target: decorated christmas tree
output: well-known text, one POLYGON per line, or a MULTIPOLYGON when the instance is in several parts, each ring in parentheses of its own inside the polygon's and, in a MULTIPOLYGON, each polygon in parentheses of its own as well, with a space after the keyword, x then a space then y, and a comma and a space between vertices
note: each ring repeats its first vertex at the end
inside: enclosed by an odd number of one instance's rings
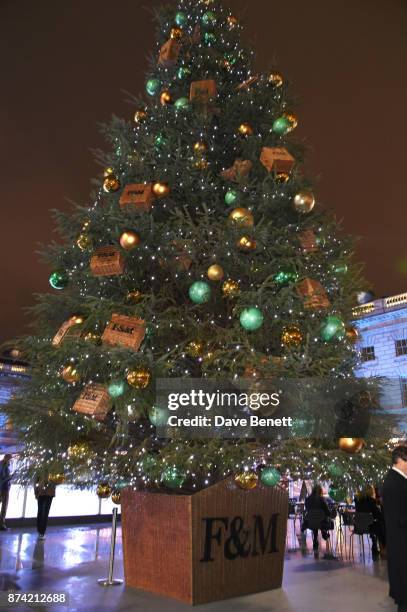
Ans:
POLYGON ((309 478, 330 480, 339 498, 359 482, 379 480, 387 463, 387 445, 376 440, 322 438, 300 430, 286 441, 161 438, 156 433, 163 409, 155 405, 155 381, 159 378, 247 379, 258 385, 262 380, 332 377, 354 382, 356 330, 350 324, 356 292, 365 287, 358 267, 352 263, 352 242, 342 234, 334 216, 324 210, 303 170, 304 147, 294 140, 298 120, 286 79, 273 65, 265 75, 254 72, 253 54, 241 45, 241 24, 218 0, 184 0, 157 13, 158 41, 146 79, 146 95, 134 100, 134 116, 125 121, 114 117, 105 131, 111 152, 96 154, 103 169, 89 207, 76 206, 70 213, 55 212, 61 239, 43 251, 49 267, 52 292, 39 296, 32 313, 36 331, 19 343, 32 368, 32 379, 6 408, 24 443, 20 473, 23 482, 44 471, 56 482, 67 482, 82 486, 98 485, 101 496, 125 485, 192 492, 233 474, 239 486, 251 488, 259 477, 265 485, 276 485, 280 480, 309 478))

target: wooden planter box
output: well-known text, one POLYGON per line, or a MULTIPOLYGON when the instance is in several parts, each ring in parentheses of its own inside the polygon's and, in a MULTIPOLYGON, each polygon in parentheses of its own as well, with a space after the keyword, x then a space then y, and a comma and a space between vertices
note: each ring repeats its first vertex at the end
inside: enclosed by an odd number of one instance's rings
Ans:
POLYGON ((193 495, 185 495, 139 492, 129 489, 122 492, 122 529, 125 579, 128 586, 181 600, 190 604, 200 604, 282 587, 282 582, 288 507, 288 493, 280 488, 266 488, 261 486, 251 491, 238 490, 231 480, 227 479, 193 495))

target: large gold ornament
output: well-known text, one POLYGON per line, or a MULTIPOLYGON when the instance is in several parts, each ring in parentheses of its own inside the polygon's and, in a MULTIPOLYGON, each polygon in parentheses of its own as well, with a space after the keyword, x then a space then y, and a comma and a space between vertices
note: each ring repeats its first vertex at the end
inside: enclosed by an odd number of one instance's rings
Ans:
POLYGON ((224 275, 224 272, 223 267, 217 264, 213 264, 208 268, 207 273, 208 278, 213 281, 219 281, 223 279, 224 275))
POLYGON ((142 292, 138 290, 128 292, 126 299, 130 302, 134 303, 138 303, 142 298, 143 296, 142 292))
POLYGON ((364 440, 360 438, 340 438, 338 442, 339 447, 341 450, 350 454, 355 454, 359 452, 363 448, 364 444, 364 440))
POLYGON ((205 154, 208 148, 208 145, 203 141, 198 141, 193 144, 194 153, 197 155, 201 155, 205 154))
POLYGON ((111 496, 112 490, 109 484, 105 482, 104 483, 100 483, 97 487, 97 494, 100 499, 106 499, 111 496))
POLYGON ((205 350, 205 346, 206 346, 204 342, 200 340, 196 340, 191 342, 186 346, 186 352, 189 356, 194 358, 201 357, 203 354, 205 350))
POLYGON ((281 87, 283 84, 283 77, 278 73, 271 73, 268 78, 269 83, 270 83, 275 87, 281 87))
POLYGON ((104 171, 104 178, 107 178, 111 176, 114 176, 114 169, 111 167, 107 167, 104 171))
POLYGON ((78 383, 80 379, 80 375, 77 371, 75 366, 71 364, 68 365, 64 367, 63 367, 60 374, 61 378, 66 382, 70 384, 78 383))
POLYGON ((228 279, 223 283, 222 288, 223 297, 234 298, 238 296, 240 292, 240 287, 238 282, 234 280, 230 279, 228 279))
POLYGON ((48 474, 48 482, 55 485, 59 485, 64 483, 65 481, 65 475, 61 472, 53 472, 48 474))
POLYGON ((114 490, 112 493, 111 498, 113 503, 117 505, 120 505, 121 503, 121 494, 120 490, 114 490))
POLYGON ((238 24, 238 20, 235 16, 231 15, 227 18, 228 27, 231 29, 234 29, 238 24))
POLYGON ((169 105, 173 103, 173 100, 171 95, 169 91, 166 90, 162 92, 160 96, 160 104, 164 106, 169 105))
POLYGON ((178 27, 173 27, 170 32, 170 35, 171 39, 176 40, 180 40, 183 36, 183 32, 182 28, 178 27))
POLYGON ((307 190, 303 190, 299 192, 294 196, 294 207, 297 212, 306 214, 310 212, 314 208, 315 202, 315 196, 311 191, 307 190))
POLYGON ((156 197, 164 197, 168 196, 170 192, 170 188, 168 184, 166 183, 161 182, 158 182, 154 183, 152 188, 153 192, 156 197))
POLYGON ((253 239, 247 236, 242 236, 237 242, 236 244, 239 249, 244 252, 248 252, 253 251, 256 249, 257 245, 256 241, 253 239))
POLYGON ((138 110, 135 112, 134 119, 135 123, 140 124, 144 122, 146 120, 147 116, 147 112, 144 110, 138 110))
POLYGON ((106 193, 110 193, 118 191, 120 188, 120 182, 118 178, 112 175, 111 175, 106 178, 105 179, 103 183, 103 188, 106 193))
POLYGON ((282 115, 289 121, 290 125, 289 131, 290 131, 294 130, 297 126, 298 124, 298 120, 296 116, 292 113, 289 113, 287 112, 282 115))
POLYGON ((244 227, 248 227, 253 226, 254 222, 253 214, 249 210, 245 208, 236 208, 229 214, 229 220, 235 223, 240 226, 244 227))
POLYGON ((239 126, 238 130, 241 135, 248 136, 253 134, 253 130, 252 126, 248 123, 243 123, 239 126))
POLYGON ((122 233, 120 237, 120 244, 123 249, 129 251, 133 249, 139 245, 141 240, 139 234, 133 231, 127 231, 122 233))
POLYGON ((346 330, 346 337, 350 342, 355 343, 358 341, 359 337, 359 333, 356 327, 348 327, 346 330))
POLYGON ((92 243, 91 239, 87 233, 83 233, 78 236, 76 243, 80 250, 84 251, 90 247, 92 243))
POLYGON ((299 346, 303 340, 303 336, 298 326, 294 325, 289 325, 291 326, 284 327, 282 334, 281 339, 282 344, 286 346, 299 346))
POLYGON ((151 379, 151 375, 150 371, 145 368, 141 367, 131 371, 127 375, 127 380, 128 384, 134 388, 138 389, 142 389, 146 388, 149 384, 151 379))
POLYGON ((240 488, 244 490, 251 490, 257 487, 258 482, 259 478, 256 472, 247 471, 249 472, 244 472, 236 474, 234 478, 236 485, 240 488))

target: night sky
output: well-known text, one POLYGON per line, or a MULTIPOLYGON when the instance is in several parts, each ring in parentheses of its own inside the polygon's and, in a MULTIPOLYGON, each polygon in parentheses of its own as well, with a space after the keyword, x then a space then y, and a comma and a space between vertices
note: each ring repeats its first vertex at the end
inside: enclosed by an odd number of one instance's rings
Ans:
MULTIPOLYGON (((38 243, 46 243, 54 237, 49 208, 69 208, 67 198, 82 204, 89 203, 90 179, 99 172, 89 149, 103 146, 97 123, 108 121, 112 113, 128 118, 133 109, 125 103, 123 89, 135 93, 143 91, 147 58, 154 46, 154 28, 150 12, 143 7, 159 6, 159 0, 0 0, 0 59, 2 88, 0 102, 1 215, 0 270, 2 302, 0 341, 24 333, 27 320, 21 308, 32 304, 32 293, 47 290, 49 270, 37 260, 38 243)), ((378 297, 407 291, 407 245, 405 240, 407 199, 407 172, 405 148, 407 141, 407 3, 403 0, 289 0, 225 0, 246 26, 244 41, 257 48, 257 70, 266 70, 275 59, 281 72, 289 78, 300 101, 300 126, 295 133, 309 145, 307 173, 318 178, 317 199, 344 220, 344 230, 360 237, 357 254, 378 297)))

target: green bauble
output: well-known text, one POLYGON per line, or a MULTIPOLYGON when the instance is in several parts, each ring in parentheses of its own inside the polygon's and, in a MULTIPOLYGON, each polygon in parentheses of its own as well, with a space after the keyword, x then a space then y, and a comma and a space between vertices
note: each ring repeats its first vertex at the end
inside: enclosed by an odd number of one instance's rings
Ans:
POLYGON ((233 189, 231 189, 226 192, 224 199, 226 204, 228 205, 232 205, 236 204, 239 198, 239 192, 233 189))
POLYGON ((151 96, 155 95, 160 91, 161 85, 160 81, 157 79, 149 79, 146 84, 146 89, 147 93, 151 96))
POLYGON ((258 329, 262 326, 264 320, 264 316, 262 312, 258 308, 254 307, 250 307, 243 310, 240 315, 240 323, 243 328, 247 331, 254 331, 258 329))
POLYGON ((273 132, 279 135, 283 135, 287 133, 290 129, 291 128, 291 124, 288 118, 284 116, 282 116, 278 118, 273 122, 273 132))
POLYGON ((332 486, 329 490, 329 497, 333 500, 337 502, 342 502, 346 500, 347 494, 345 490, 341 488, 338 488, 334 486, 332 486))
POLYGON ((165 135, 162 133, 158 133, 155 139, 154 143, 156 148, 160 148, 163 146, 167 143, 167 139, 165 135))
POLYGON ((184 483, 185 479, 185 475, 178 469, 174 466, 172 467, 167 467, 161 475, 161 482, 168 487, 173 489, 177 488, 181 488, 184 483))
POLYGON ((187 22, 187 17, 185 13, 181 11, 180 11, 176 13, 175 18, 175 22, 179 27, 183 27, 187 22))
POLYGON ((195 281, 189 289, 189 296, 192 301, 197 304, 203 304, 209 301, 211 294, 211 288, 209 284, 203 281, 195 281))
POLYGON ((148 417, 151 424, 157 427, 163 427, 167 425, 169 414, 168 410, 164 408, 152 407, 148 413, 148 417))
POLYGON ((226 61, 232 66, 236 64, 238 58, 237 57, 237 56, 232 53, 226 53, 224 57, 225 57, 226 61))
POLYGON ((64 271, 55 271, 53 272, 52 272, 49 278, 49 283, 51 287, 57 290, 61 290, 65 288, 68 284, 69 280, 69 278, 66 272, 64 271))
POLYGON ((108 392, 110 396, 111 397, 115 399, 119 397, 124 394, 125 388, 125 382, 121 380, 115 380, 110 382, 108 386, 108 392))
POLYGON ((154 469, 157 464, 157 460, 156 460, 155 456, 151 455, 152 454, 148 454, 143 457, 143 458, 139 460, 140 467, 143 472, 148 471, 152 469, 154 469))
POLYGON ((216 39, 217 41, 215 34, 212 32, 205 32, 204 37, 204 43, 208 46, 210 46, 216 43, 216 39))
POLYGON ((327 342, 334 340, 339 340, 345 337, 346 333, 345 325, 341 318, 331 315, 326 317, 322 323, 321 328, 320 334, 322 339, 327 342))
POLYGON ((182 66, 178 69, 177 76, 179 80, 182 80, 187 77, 191 74, 191 70, 187 67, 186 66, 182 66))
POLYGON ((202 19, 202 24, 206 27, 210 27, 215 25, 216 23, 216 16, 214 12, 212 11, 208 11, 203 14, 202 19))
POLYGON ((298 280, 298 274, 294 271, 287 270, 285 271, 281 271, 274 275, 274 280, 277 285, 281 286, 285 286, 295 282, 298 280))
POLYGON ((343 476, 343 470, 341 466, 336 463, 332 462, 327 466, 327 470, 331 477, 338 478, 343 476))
POLYGON ((272 467, 265 467, 261 472, 260 479, 262 484, 266 486, 272 487, 276 486, 279 482, 281 478, 280 472, 276 469, 272 467))
POLYGON ((334 266, 334 272, 338 274, 346 274, 348 271, 348 266, 345 264, 341 264, 343 265, 334 266))
POLYGON ((187 110, 189 107, 189 103, 190 105, 189 99, 186 97, 182 97, 178 99, 177 99, 174 105, 175 109, 178 110, 187 110))

